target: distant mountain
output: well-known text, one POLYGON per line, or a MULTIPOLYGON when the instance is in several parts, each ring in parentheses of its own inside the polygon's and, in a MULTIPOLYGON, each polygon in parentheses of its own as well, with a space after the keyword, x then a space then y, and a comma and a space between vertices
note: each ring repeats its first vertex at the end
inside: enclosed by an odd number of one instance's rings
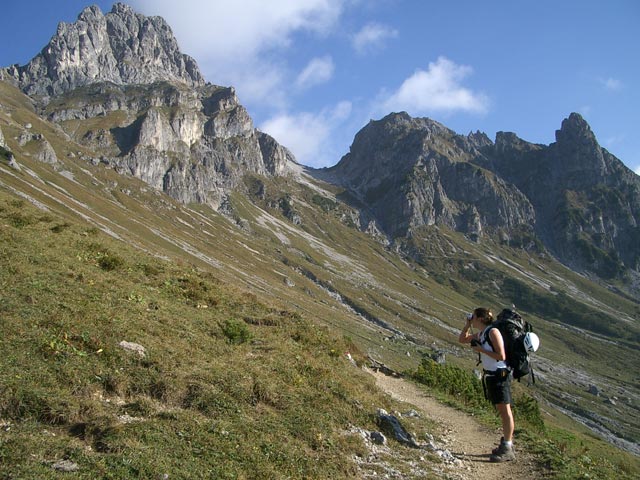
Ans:
POLYGON ((582 117, 575 113, 563 121, 561 130, 556 133, 557 141, 549 146, 528 143, 512 133, 498 132, 495 144, 482 132, 462 136, 429 119, 412 118, 405 113, 395 113, 377 121, 372 121, 357 134, 349 153, 334 167, 318 173, 319 177, 336 182, 346 188, 375 219, 387 234, 394 237, 411 235, 416 228, 437 224, 466 233, 474 239, 492 233, 505 242, 530 247, 537 246, 534 236, 542 240, 545 247, 565 263, 581 271, 589 271, 605 278, 613 278, 624 274, 628 269, 636 274, 640 271, 640 178, 624 166, 622 162, 599 146, 593 133, 582 117))
POLYGON ((111 12, 104 15, 98 6, 87 7, 80 14, 76 22, 71 24, 60 22, 56 33, 45 48, 25 66, 12 65, 1 72, 5 80, 10 80, 29 95, 46 99, 68 92, 78 87, 98 82, 109 82, 117 84, 148 84, 158 81, 178 81, 193 87, 203 86, 204 80, 195 61, 190 57, 181 53, 170 27, 161 17, 147 17, 135 13, 132 8, 121 3, 116 3, 111 12))
POLYGON ((491 142, 486 136, 481 134, 463 137, 433 120, 421 118, 415 119, 405 113, 391 114, 379 121, 372 121, 357 134, 349 153, 335 166, 319 174, 335 181, 349 190, 374 216, 384 230, 392 237, 405 236, 417 227, 438 224, 478 236, 488 228, 509 229, 521 224, 533 224, 535 211, 526 196, 493 173, 470 162, 491 142))
POLYGON ((623 273, 626 267, 636 272, 640 271, 640 177, 630 170, 618 159, 600 146, 586 121, 578 113, 572 113, 562 124, 561 130, 556 131, 556 142, 544 148, 520 140, 514 134, 498 133, 495 145, 486 147, 476 163, 491 169, 522 191, 534 206, 536 213, 535 231, 549 249, 570 266, 596 273, 605 278, 612 278, 623 273))
POLYGON ((241 178, 245 173, 280 174, 298 169, 290 152, 269 136, 256 130, 247 111, 238 101, 234 89, 212 85, 205 82, 195 61, 181 52, 170 28, 162 18, 137 14, 127 5, 116 3, 111 12, 104 15, 96 5, 84 9, 74 24, 61 23, 48 45, 24 67, 13 66, 0 71, 0 75, 43 104, 43 115, 60 125, 74 141, 91 148, 99 156, 92 161, 108 164, 120 172, 133 175, 184 203, 205 203, 217 208, 224 203, 228 192, 239 187, 241 178))

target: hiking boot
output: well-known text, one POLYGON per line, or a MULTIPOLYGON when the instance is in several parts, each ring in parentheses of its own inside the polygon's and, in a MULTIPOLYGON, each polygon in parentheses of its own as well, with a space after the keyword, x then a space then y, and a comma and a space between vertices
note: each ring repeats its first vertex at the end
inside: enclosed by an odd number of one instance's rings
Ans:
POLYGON ((490 462, 502 462, 511 461, 515 460, 515 454, 512 446, 508 446, 502 441, 498 448, 493 451, 490 457, 490 462))
POLYGON ((499 444, 499 446, 494 448, 491 453, 494 455, 498 454, 498 453, 500 446, 502 446, 504 442, 504 437, 501 437, 499 444))
MULTIPOLYGON (((500 441, 499 446, 494 448, 491 453, 493 454, 491 455, 497 455, 501 446, 504 444, 504 437, 501 437, 500 441)), ((514 454, 516 453, 514 448, 512 445, 512 449, 514 454)))

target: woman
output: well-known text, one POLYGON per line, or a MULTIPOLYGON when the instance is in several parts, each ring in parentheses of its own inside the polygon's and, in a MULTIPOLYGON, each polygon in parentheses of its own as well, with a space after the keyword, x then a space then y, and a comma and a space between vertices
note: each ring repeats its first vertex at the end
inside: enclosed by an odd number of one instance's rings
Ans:
POLYGON ((467 321, 459 336, 459 342, 467 344, 471 344, 471 348, 480 354, 483 367, 483 382, 485 386, 485 393, 487 397, 497 409, 501 417, 503 434, 499 447, 494 449, 490 458, 491 462, 501 462, 515 460, 513 445, 514 421, 511 406, 511 392, 510 373, 505 361, 506 357, 504 343, 500 331, 496 328, 492 328, 493 314, 488 308, 476 308, 473 313, 467 316, 467 321), (471 333, 472 328, 476 329, 478 333, 471 333))

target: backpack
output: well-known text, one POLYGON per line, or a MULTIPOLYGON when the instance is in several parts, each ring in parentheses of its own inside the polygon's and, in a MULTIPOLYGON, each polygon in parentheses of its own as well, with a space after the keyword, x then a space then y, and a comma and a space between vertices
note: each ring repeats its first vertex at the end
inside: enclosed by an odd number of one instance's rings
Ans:
MULTIPOLYGON (((497 328, 501 333, 504 343, 507 365, 513 374, 513 378, 519 380, 526 375, 530 375, 531 379, 531 383, 535 383, 535 378, 529 355, 524 343, 526 333, 534 331, 532 325, 521 317, 515 310, 504 308, 490 328, 497 328)), ((493 347, 487 330, 487 342, 493 347)))

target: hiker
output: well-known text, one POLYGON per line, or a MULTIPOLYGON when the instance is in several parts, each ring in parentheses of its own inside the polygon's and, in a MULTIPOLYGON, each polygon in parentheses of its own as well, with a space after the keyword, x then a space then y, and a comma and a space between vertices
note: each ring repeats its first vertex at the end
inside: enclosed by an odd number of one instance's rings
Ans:
POLYGON ((495 462, 501 462, 515 460, 513 445, 514 421, 511 406, 511 384, 509 372, 506 362, 506 356, 503 338, 498 328, 490 328, 494 318, 491 310, 484 308, 476 308, 472 314, 468 314, 466 323, 459 336, 459 342, 467 344, 471 344, 471 348, 480 354, 480 359, 483 366, 483 384, 486 396, 499 412, 502 422, 503 436, 498 447, 493 449, 490 461, 495 462), (477 333, 471 333, 472 328, 476 329, 477 333))

